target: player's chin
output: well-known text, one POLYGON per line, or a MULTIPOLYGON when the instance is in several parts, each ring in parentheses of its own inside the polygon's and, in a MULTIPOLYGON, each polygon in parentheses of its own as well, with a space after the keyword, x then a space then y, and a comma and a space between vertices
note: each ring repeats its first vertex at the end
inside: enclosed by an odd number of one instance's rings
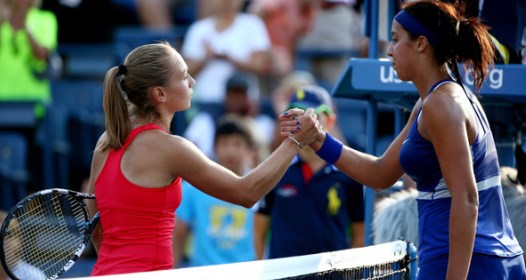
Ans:
POLYGON ((186 101, 183 106, 182 104, 180 110, 187 110, 191 107, 192 99, 190 98, 186 101))
POLYGON ((398 79, 402 81, 405 81, 406 82, 411 80, 409 76, 410 75, 408 75, 402 71, 398 71, 397 69, 396 74, 398 79))

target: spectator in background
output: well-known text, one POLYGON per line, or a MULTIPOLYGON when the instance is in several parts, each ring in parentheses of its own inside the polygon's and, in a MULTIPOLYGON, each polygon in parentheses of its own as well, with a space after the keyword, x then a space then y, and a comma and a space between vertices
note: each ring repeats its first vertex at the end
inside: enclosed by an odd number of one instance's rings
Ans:
POLYGON ((197 19, 199 11, 197 6, 211 6, 209 1, 177 0, 112 0, 115 22, 115 26, 140 26, 151 29, 168 29, 180 26, 182 31, 197 19))
MULTIPOLYGON (((255 218, 254 242, 258 259, 265 258, 264 250, 268 245, 268 258, 279 258, 318 253, 364 246, 364 207, 363 186, 350 178, 317 156, 311 148, 305 146, 292 162, 285 174, 273 190, 258 203, 255 218), (270 231, 270 240, 266 237, 270 231)), ((290 100, 290 108, 314 108, 321 125, 326 130, 330 130, 337 123, 330 95, 326 90, 320 87, 311 85, 302 87, 296 91, 290 100)))
POLYGON ((241 12, 243 0, 213 0, 214 14, 206 18, 197 21, 190 26, 184 39, 181 52, 188 64, 190 74, 196 77, 197 82, 194 93, 194 98, 203 101, 221 103, 225 97, 225 84, 228 78, 236 71, 244 71, 251 74, 254 78, 268 72, 269 66, 268 60, 270 48, 270 43, 265 26, 259 17, 241 12))
MULTIPOLYGON (((210 16, 213 15, 213 5, 210 5, 210 1, 197 1, 197 9, 198 9, 197 13, 197 17, 198 19, 202 19, 210 16)), ((183 0, 173 0, 176 1, 185 1, 183 0)))
POLYGON ((288 108, 290 100, 298 88, 305 85, 311 85, 316 84, 316 79, 310 72, 302 70, 296 70, 289 73, 284 77, 281 80, 278 86, 272 93, 271 99, 274 112, 278 115, 283 112, 288 108))
MULTIPOLYGON (((524 190, 524 186, 517 181, 518 169, 507 166, 503 166, 501 169, 501 180, 503 188, 503 192, 512 225, 514 229, 517 239, 522 248, 526 248, 526 215, 523 214, 526 212, 526 195, 524 190)), ((524 253, 523 257, 526 261, 526 256, 524 253)))
POLYGON ((174 25, 170 11, 170 0, 112 0, 114 14, 117 19, 116 25, 121 25, 142 26, 146 28, 161 29, 165 29, 173 27, 174 25))
MULTIPOLYGON (((288 109, 290 100, 299 88, 310 85, 317 85, 316 79, 310 72, 301 70, 295 70, 286 75, 280 82, 279 85, 272 93, 271 99, 273 111, 277 116, 288 109)), ((280 125, 275 125, 273 141, 270 145, 270 150, 272 151, 280 145, 282 140, 280 136, 280 125)), ((337 122, 331 128, 331 132, 343 141, 346 142, 337 122)), ((333 108, 335 114, 337 108, 333 108)))
POLYGON ((355 0, 322 0, 321 9, 316 15, 312 29, 306 34, 299 39, 298 49, 308 52, 314 52, 305 58, 310 64, 310 68, 319 83, 323 83, 328 88, 334 86, 347 64, 350 57, 359 55, 363 46, 365 38, 364 34, 361 14, 351 7, 355 4, 355 0))
POLYGON ((264 159, 268 154, 270 146, 274 139, 274 134, 270 133, 275 127, 275 122, 273 117, 261 112, 259 106, 258 97, 254 91, 256 87, 248 74, 241 72, 236 72, 226 81, 226 95, 223 104, 207 103, 209 104, 201 103, 197 104, 197 108, 200 110, 192 119, 184 133, 184 137, 195 143, 205 154, 211 158, 215 158, 214 149, 214 135, 216 127, 216 122, 221 115, 233 114, 244 119, 249 125, 255 138, 256 144, 258 147, 260 159, 264 159))
POLYGON ((42 175, 41 158, 42 154, 38 137, 39 125, 44 117, 46 105, 52 101, 50 81, 48 75, 55 65, 47 61, 52 61, 53 53, 57 46, 57 20, 54 13, 40 9, 40 0, 0 0, 3 8, 0 20, 0 101, 26 101, 35 102, 34 115, 38 121, 35 125, 28 127, 11 127, 6 129, 20 133, 27 139, 29 150, 27 154, 28 169, 31 175, 28 182, 29 192, 36 188, 42 187, 39 181, 42 175))
POLYGON ((522 196, 524 192, 524 186, 517 181, 517 175, 518 173, 516 168, 509 166, 501 166, 500 169, 501 180, 501 184, 503 188, 503 196, 506 201, 511 200, 519 196, 522 196))
POLYGON ((60 28, 59 31, 59 43, 92 43, 96 44, 101 43, 111 43, 113 39, 113 35, 114 29, 118 26, 143 26, 147 28, 164 29, 173 27, 174 24, 170 10, 170 0, 98 0, 94 1, 84 0, 67 1, 59 0, 43 0, 43 8, 54 12, 57 16, 60 28))
POLYGON ((290 0, 286 1, 276 0, 251 0, 247 9, 249 13, 259 16, 264 22, 269 34, 271 43, 271 71, 265 76, 266 85, 262 87, 262 92, 268 94, 274 90, 283 77, 293 70, 295 61, 295 51, 299 38, 311 29, 319 4, 319 0, 290 0))
MULTIPOLYGON (((0 100, 34 101, 45 104, 51 101, 51 92, 49 80, 39 75, 45 72, 48 66, 47 61, 51 54, 57 47, 57 19, 53 13, 39 8, 40 0, 0 0, 5 8, 0 21, 0 63, 1 67, 0 82, 0 100)), ((41 117, 43 113, 43 107, 36 113, 41 117)))
MULTIPOLYGON (((291 98, 299 87, 307 85, 312 85, 316 84, 316 80, 310 72, 301 70, 296 70, 291 72, 281 79, 276 89, 272 91, 271 97, 271 101, 273 110, 276 115, 276 117, 287 109, 291 98)), ((271 144, 271 150, 273 150, 280 145, 282 140, 279 136, 281 131, 279 125, 275 125, 273 141, 271 144)))
MULTIPOLYGON (((195 188, 185 181, 183 185, 183 199, 176 213, 176 222, 174 234, 174 268, 182 266, 185 245, 191 240, 188 257, 189 261, 188 266, 202 266, 255 260, 255 253, 253 245, 253 210, 223 201, 206 194, 195 188)), ((214 137, 214 146, 217 162, 238 175, 242 176, 250 171, 254 165, 254 160, 256 156, 256 147, 251 131, 243 119, 233 116, 227 116, 220 119, 214 137)))
POLYGON ((377 201, 375 207, 372 225, 373 244, 379 244, 394 241, 402 238, 407 241, 413 242, 414 244, 418 244, 418 216, 417 203, 416 199, 418 194, 415 181, 410 178, 407 174, 404 174, 401 180, 403 186, 400 190, 392 192, 388 189, 382 192, 387 192, 388 194, 384 196, 377 195, 377 201))

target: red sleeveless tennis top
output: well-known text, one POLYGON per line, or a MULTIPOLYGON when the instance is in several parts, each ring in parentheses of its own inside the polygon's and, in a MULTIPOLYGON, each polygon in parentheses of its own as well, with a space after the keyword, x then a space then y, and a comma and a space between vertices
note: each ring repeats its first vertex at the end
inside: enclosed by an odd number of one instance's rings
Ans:
POLYGON ((91 275, 105 275, 171 269, 173 264, 172 237, 174 227, 175 211, 181 201, 181 176, 173 181, 170 185, 158 188, 149 188, 137 185, 126 179, 121 170, 121 159, 128 146, 139 133, 149 130, 162 128, 154 124, 147 124, 133 129, 120 150, 110 150, 107 159, 95 184, 96 199, 103 231, 102 241, 97 260, 91 275))

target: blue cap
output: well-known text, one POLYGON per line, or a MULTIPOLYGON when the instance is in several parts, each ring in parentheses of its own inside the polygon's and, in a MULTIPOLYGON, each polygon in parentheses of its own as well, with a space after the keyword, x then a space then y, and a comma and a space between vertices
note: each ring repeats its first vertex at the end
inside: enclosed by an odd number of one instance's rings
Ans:
POLYGON ((250 82, 249 78, 247 74, 242 72, 235 72, 235 73, 231 75, 228 79, 226 83, 226 90, 228 91, 233 90, 237 90, 248 91, 250 87, 250 82))
POLYGON ((314 108, 316 113, 320 113, 323 112, 329 114, 333 114, 333 105, 331 97, 328 91, 320 86, 314 85, 301 86, 293 95, 289 103, 289 109, 294 108, 306 109, 309 108, 314 108))

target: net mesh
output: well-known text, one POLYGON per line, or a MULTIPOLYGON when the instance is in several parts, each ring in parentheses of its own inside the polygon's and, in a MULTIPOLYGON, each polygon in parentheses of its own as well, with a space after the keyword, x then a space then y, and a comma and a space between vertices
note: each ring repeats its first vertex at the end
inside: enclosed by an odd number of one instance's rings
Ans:
MULTIPOLYGON (((294 257, 210 266, 185 268, 152 272, 103 276, 104 280, 175 279, 187 279, 198 280, 202 279, 255 280, 271 280, 278 279, 285 280, 346 279, 416 279, 416 252, 412 243, 401 240, 360 248, 294 257)), ((72 278, 72 280, 94 280, 100 277, 92 277, 90 278, 72 278)))
POLYGON ((271 279, 296 280, 337 279, 410 279, 410 265, 411 259, 408 248, 409 244, 403 241, 395 242, 360 248, 339 251, 328 253, 290 258, 281 260, 288 262, 297 262, 297 273, 290 270, 291 265, 287 264, 283 267, 286 271, 277 270, 268 274, 271 279))
POLYGON ((19 279, 44 279, 53 275, 60 274, 83 242, 87 224, 86 222, 87 214, 76 198, 57 192, 51 192, 30 200, 21 207, 17 208, 7 226, 3 242, 5 261, 11 272, 19 279))

